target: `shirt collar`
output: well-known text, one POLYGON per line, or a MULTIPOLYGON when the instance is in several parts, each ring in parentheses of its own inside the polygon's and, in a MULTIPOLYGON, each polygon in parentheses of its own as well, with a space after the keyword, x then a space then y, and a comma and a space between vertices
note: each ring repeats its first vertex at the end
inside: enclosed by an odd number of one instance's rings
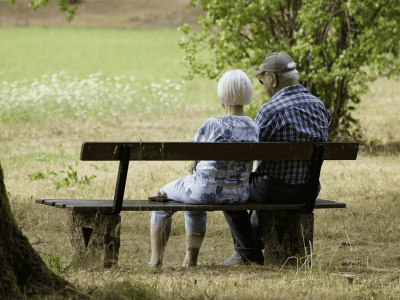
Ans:
POLYGON ((303 85, 299 84, 297 85, 295 85, 283 88, 283 89, 278 92, 272 97, 271 96, 270 101, 272 101, 277 98, 281 97, 285 95, 296 93, 304 92, 308 92, 308 91, 303 85))

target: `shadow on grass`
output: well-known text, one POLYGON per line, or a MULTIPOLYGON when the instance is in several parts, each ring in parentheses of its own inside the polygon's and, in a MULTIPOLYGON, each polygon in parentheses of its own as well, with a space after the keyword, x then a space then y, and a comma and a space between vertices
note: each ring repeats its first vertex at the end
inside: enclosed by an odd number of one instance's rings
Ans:
POLYGON ((375 156, 385 155, 386 156, 396 155, 400 154, 400 141, 394 141, 386 143, 384 143, 378 140, 379 141, 371 141, 360 146, 360 152, 363 154, 375 156))
POLYGON ((144 300, 160 299, 160 295, 158 293, 156 289, 156 285, 151 286, 140 282, 134 282, 125 280, 123 281, 116 281, 110 282, 103 286, 89 293, 93 299, 102 299, 106 300, 117 299, 146 299, 144 300))

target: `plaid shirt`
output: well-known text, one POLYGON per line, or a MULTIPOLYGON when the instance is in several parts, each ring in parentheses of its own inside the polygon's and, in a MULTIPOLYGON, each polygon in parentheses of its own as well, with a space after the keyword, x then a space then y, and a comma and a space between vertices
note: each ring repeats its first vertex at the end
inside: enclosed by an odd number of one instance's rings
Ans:
MULTIPOLYGON (((328 111, 321 100, 314 96, 305 88, 301 84, 287 87, 281 90, 272 97, 268 103, 264 104, 258 112, 256 118, 256 122, 260 126, 259 142, 326 142, 330 115, 328 111)), ((286 161, 258 161, 256 172, 263 173, 289 184, 301 184, 309 182, 309 173, 310 161, 286 161)))

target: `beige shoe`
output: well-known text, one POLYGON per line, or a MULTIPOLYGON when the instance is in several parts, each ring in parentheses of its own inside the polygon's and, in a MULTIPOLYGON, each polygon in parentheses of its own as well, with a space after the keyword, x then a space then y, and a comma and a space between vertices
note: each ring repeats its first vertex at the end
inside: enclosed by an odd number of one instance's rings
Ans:
POLYGON ((187 230, 186 233, 186 256, 183 263, 183 267, 197 266, 197 260, 200 248, 202 244, 205 234, 205 232, 192 232, 187 230))
POLYGON ((152 249, 151 260, 148 265, 150 269, 160 269, 162 265, 165 248, 171 232, 171 228, 166 228, 156 227, 152 225, 151 225, 150 229, 151 233, 151 247, 152 249))

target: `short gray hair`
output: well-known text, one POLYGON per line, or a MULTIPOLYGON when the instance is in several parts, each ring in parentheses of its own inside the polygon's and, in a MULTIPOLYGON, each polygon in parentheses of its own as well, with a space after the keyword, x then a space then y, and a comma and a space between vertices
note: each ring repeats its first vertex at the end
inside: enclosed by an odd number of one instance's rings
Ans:
MULTIPOLYGON (((293 79, 297 80, 298 78, 298 74, 299 74, 297 70, 295 69, 293 70, 288 72, 282 73, 279 74, 279 77, 286 79, 293 79)), ((292 62, 287 65, 288 69, 296 66, 294 62, 292 62)))
POLYGON ((237 69, 228 71, 223 74, 218 83, 218 97, 220 98, 221 102, 227 105, 243 105, 250 104, 252 100, 252 85, 250 80, 246 74, 242 70, 237 69))

